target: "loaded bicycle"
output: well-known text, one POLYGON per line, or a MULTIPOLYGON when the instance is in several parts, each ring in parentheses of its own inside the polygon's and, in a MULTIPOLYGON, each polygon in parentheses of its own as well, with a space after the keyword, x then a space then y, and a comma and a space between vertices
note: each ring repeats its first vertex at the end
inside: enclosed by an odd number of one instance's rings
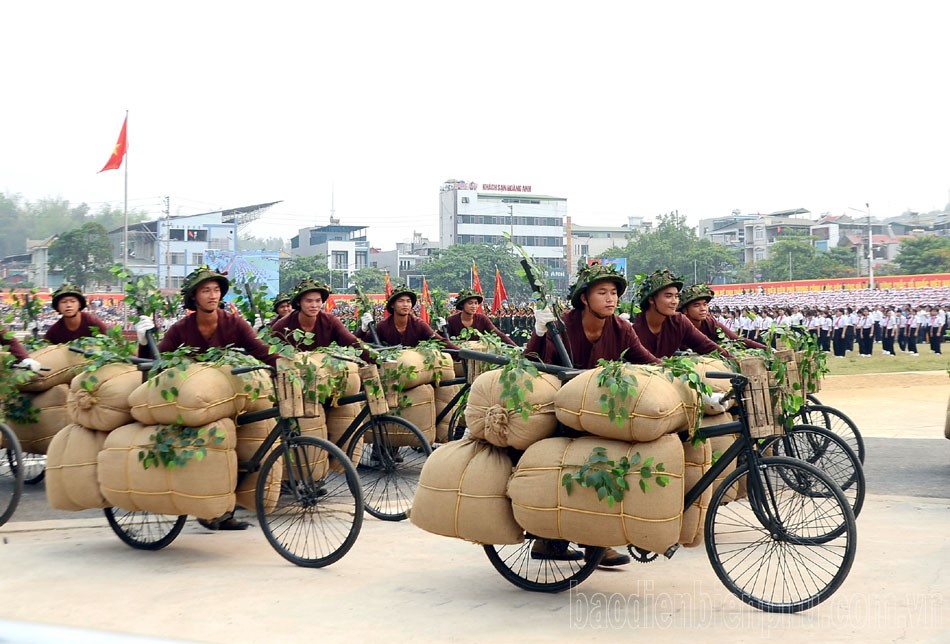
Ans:
POLYGON ((10 519, 17 507, 23 491, 24 480, 23 454, 16 434, 5 424, 0 422, 0 525, 4 524, 10 519))
MULTIPOLYGON (((735 396, 736 421, 700 430, 702 438, 736 435, 735 440, 685 495, 684 507, 691 507, 722 475, 725 479, 713 490, 704 525, 705 548, 713 570, 729 591, 744 602, 767 612, 793 613, 810 608, 831 596, 848 576, 856 551, 856 523, 849 501, 833 479, 812 464, 762 449, 759 431, 752 432, 746 393, 750 378, 739 373, 707 372, 706 377, 728 379, 735 396), (725 474, 733 464, 736 470, 725 474)), ((532 558, 532 549, 536 540, 552 536, 526 533, 518 545, 484 545, 484 549, 492 565, 506 580, 527 591, 558 592, 571 588, 590 576, 602 559, 606 548, 569 543, 567 551, 578 555, 555 560, 532 558)), ((540 364, 537 369, 556 374, 565 381, 583 372, 577 370, 540 364)), ((463 358, 501 364, 504 358, 462 351, 463 358)), ((653 554, 629 544, 642 560, 653 558, 653 554)), ((679 546, 673 545, 663 554, 670 558, 679 546)))

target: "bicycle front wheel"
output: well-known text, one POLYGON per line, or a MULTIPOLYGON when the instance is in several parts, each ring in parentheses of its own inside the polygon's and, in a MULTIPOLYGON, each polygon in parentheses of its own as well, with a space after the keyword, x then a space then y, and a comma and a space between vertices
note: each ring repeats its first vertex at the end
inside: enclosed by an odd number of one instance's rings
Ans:
POLYGON ((297 565, 307 567, 324 567, 337 561, 347 553, 355 542, 361 529, 363 517, 363 499, 356 470, 340 448, 328 441, 312 437, 296 437, 288 440, 269 454, 260 470, 256 492, 257 516, 266 539, 282 557, 297 565), (330 458, 335 459, 334 468, 330 467, 330 458), (270 481, 282 481, 276 485, 270 481))
POLYGON ((16 436, 10 428, 5 425, 0 424, 0 466, 0 525, 5 524, 13 514, 17 507, 22 494, 24 482, 24 469, 22 465, 23 456, 16 436))
POLYGON ((145 550, 159 550, 170 544, 181 532, 187 519, 186 515, 177 516, 156 514, 143 511, 129 511, 118 508, 110 507, 103 510, 111 528, 122 541, 133 548, 145 550))
POLYGON ((363 491, 365 510, 380 520, 399 521, 407 518, 425 461, 432 452, 432 448, 425 436, 415 425, 399 417, 385 415, 372 418, 357 431, 350 443, 349 452, 351 459, 357 446, 363 446, 358 463, 358 471, 363 491))
POLYGON ((746 463, 730 474, 714 492, 710 503, 705 526, 706 551, 714 570, 727 589, 744 602, 766 612, 793 613, 811 608, 831 596, 841 585, 849 573, 856 551, 856 524, 849 503, 840 489, 825 473, 808 463, 784 457, 764 457, 752 471, 746 463), (737 495, 740 488, 748 489, 748 496, 738 501, 725 501, 737 495))
POLYGON ((830 406, 817 404, 807 404, 802 406, 796 416, 796 424, 809 425, 822 427, 840 436, 857 455, 861 464, 865 463, 865 445, 862 436, 855 423, 844 413, 830 406))

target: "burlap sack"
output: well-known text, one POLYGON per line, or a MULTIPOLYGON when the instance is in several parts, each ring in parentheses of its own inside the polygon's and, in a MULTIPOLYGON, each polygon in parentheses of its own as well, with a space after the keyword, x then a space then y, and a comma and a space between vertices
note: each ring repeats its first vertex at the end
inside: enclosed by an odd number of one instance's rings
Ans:
MULTIPOLYGON (((680 534, 679 543, 687 547, 694 547, 702 544, 704 539, 704 523, 714 487, 708 487, 693 504, 684 509, 683 518, 680 534)), ((685 441, 683 445, 685 462, 684 483, 684 494, 695 486, 700 479, 711 467, 712 459, 712 446, 711 441, 699 442, 695 444, 691 441, 685 441)))
POLYGON ((130 394, 142 384, 142 375, 133 364, 116 363, 103 366, 93 372, 82 372, 71 381, 67 404, 71 420, 89 429, 107 432, 133 421, 129 399, 130 394))
POLYGON ((47 390, 36 394, 26 393, 20 394, 30 398, 30 404, 39 410, 39 415, 36 423, 23 423, 7 418, 6 422, 18 437, 23 453, 46 454, 49 444, 58 431, 70 423, 69 414, 66 403, 69 391, 69 384, 58 384, 47 390))
POLYGON ((433 352, 411 349, 404 349, 393 356, 395 363, 384 361, 380 368, 380 376, 385 387, 390 390, 394 387, 398 390, 406 390, 435 382, 437 372, 439 380, 455 378, 455 369, 451 355, 441 352, 437 355, 433 352), (427 359, 430 364, 426 365, 427 359))
MULTIPOLYGON (((326 438, 338 446, 347 454, 352 438, 341 444, 341 440, 347 430, 360 413, 364 404, 359 402, 326 408, 326 438)), ((352 459, 354 465, 359 463, 363 450, 363 441, 361 437, 360 442, 354 449, 352 459)), ((342 468, 337 465, 330 465, 334 471, 343 472, 342 468)))
MULTIPOLYGON (((359 366, 355 363, 334 358, 321 351, 297 353, 293 361, 282 358, 278 360, 278 376, 283 375, 285 371, 294 371, 298 374, 295 383, 289 388, 284 384, 285 390, 278 395, 286 405, 287 394, 292 390, 294 394, 303 397, 296 406, 306 403, 307 415, 312 411, 312 404, 335 404, 340 397, 354 395, 361 391, 361 381, 359 375, 359 366), (296 365, 307 363, 311 366, 301 368, 296 365)), ((304 411, 292 412, 286 411, 284 415, 303 416, 304 411)), ((279 376, 278 381, 284 382, 279 376)))
POLYGON ((134 420, 145 425, 151 425, 158 424, 148 404, 149 392, 149 382, 143 382, 136 387, 128 396, 128 401, 130 409, 130 413, 134 420))
POLYGON ((704 375, 708 372, 731 372, 735 371, 722 360, 709 356, 698 355, 689 357, 695 364, 696 371, 701 377, 704 383, 710 386, 714 393, 728 393, 731 389, 731 385, 729 379, 713 378, 708 378, 704 375))
POLYGON ((539 374, 535 377, 525 376, 516 384, 524 393, 524 403, 530 406, 527 420, 519 411, 508 409, 506 399, 502 397, 501 370, 493 370, 481 374, 472 385, 465 411, 466 425, 473 437, 485 440, 499 447, 512 447, 519 450, 525 450, 532 444, 553 435, 557 428, 554 401, 561 384, 557 377, 549 374, 539 374))
POLYGON ((535 443, 524 452, 508 484, 508 495, 512 501, 515 519, 526 531, 539 537, 563 539, 587 545, 612 546, 631 544, 653 552, 664 552, 679 541, 684 497, 684 457, 682 443, 676 435, 667 435, 650 442, 634 444, 597 437, 565 438, 550 438, 535 443), (622 501, 608 507, 606 501, 599 501, 595 490, 574 485, 570 495, 562 484, 563 474, 576 472, 587 461, 594 447, 604 447, 610 459, 618 464, 623 456, 631 457, 638 451, 643 461, 652 456, 655 464, 663 463, 665 469, 662 473, 653 468, 654 474, 665 474, 670 480, 663 488, 651 477, 648 491, 644 492, 639 488, 640 470, 634 467, 625 477, 629 485, 622 501))
MULTIPOLYGON (((423 384, 404 391, 399 395, 398 406, 391 408, 391 414, 404 419, 417 427, 424 435, 430 445, 435 441, 436 436, 435 415, 435 393, 432 385, 423 384)), ((388 434, 390 445, 413 446, 418 445, 418 439, 407 431, 400 431, 394 425, 390 425, 388 434)), ((369 434, 363 439, 371 443, 369 434)))
POLYGON ((209 442, 206 455, 202 461, 192 460, 182 467, 168 468, 161 465, 144 468, 138 454, 150 443, 157 427, 131 423, 110 432, 98 457, 98 470, 100 490, 110 505, 131 511, 144 511, 165 515, 189 515, 209 519, 218 517, 234 508, 236 500, 234 491, 237 483, 236 429, 232 420, 223 417, 202 428, 206 431, 213 427, 226 438, 220 445, 209 442))
MULTIPOLYGON (((462 385, 435 386, 435 406, 437 418, 451 402, 461 389, 462 385)), ((436 430, 436 442, 443 443, 449 441, 449 424, 457 408, 459 403, 456 403, 456 405, 446 413, 443 419, 437 423, 436 430)))
POLYGON ((45 476, 46 495, 51 508, 69 511, 109 507, 110 503, 101 495, 97 473, 97 459, 108 434, 85 428, 78 424, 69 424, 54 436, 48 448, 45 476))
MULTIPOLYGON (((244 392, 246 381, 230 374, 230 367, 205 364, 193 364, 184 369, 169 369, 149 379, 147 390, 147 408, 149 413, 141 416, 150 417, 158 424, 179 424, 191 427, 200 427, 223 418, 234 418, 243 411, 250 397, 249 392, 244 392)), ((139 420, 137 407, 132 407, 132 416, 139 420)))
POLYGON ((636 392, 631 392, 623 402, 617 401, 617 405, 625 410, 621 424, 611 420, 602 405, 601 396, 616 397, 609 389, 599 387, 596 380, 602 368, 591 369, 565 383, 555 396, 556 419, 569 427, 616 440, 646 442, 654 440, 663 434, 676 432, 686 429, 690 426, 681 396, 663 369, 655 365, 625 365, 625 372, 637 378, 636 392))
POLYGON ((30 357, 40 363, 45 370, 35 374, 31 380, 17 386, 21 391, 30 392, 41 392, 46 391, 57 385, 68 384, 88 361, 86 357, 79 353, 68 350, 70 345, 49 345, 30 352, 30 357))
POLYGON ((423 467, 410 512, 410 522, 427 532, 470 541, 481 544, 518 544, 524 541, 524 532, 514 519, 510 500, 506 497, 506 487, 513 467, 507 451, 468 437, 442 445, 430 455, 423 467))

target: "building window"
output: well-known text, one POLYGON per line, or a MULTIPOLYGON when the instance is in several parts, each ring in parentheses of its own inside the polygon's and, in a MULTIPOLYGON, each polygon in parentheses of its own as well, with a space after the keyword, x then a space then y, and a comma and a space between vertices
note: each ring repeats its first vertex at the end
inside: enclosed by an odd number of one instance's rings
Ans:
POLYGON ((185 252, 171 252, 169 255, 170 264, 175 265, 183 265, 185 261, 185 252))
POLYGON ((185 241, 185 229, 169 229, 168 233, 170 241, 185 241))
POLYGON ((465 196, 461 197, 461 203, 467 204, 471 202, 470 201, 469 197, 465 196))
POLYGON ((187 240, 190 241, 206 242, 208 238, 208 233, 207 229, 189 229, 187 232, 187 240))
POLYGON ((332 251, 331 258, 333 270, 345 270, 348 268, 347 261, 347 251, 332 251))
POLYGON ((192 254, 191 264, 197 266, 204 263, 203 260, 203 253, 197 252, 192 254))

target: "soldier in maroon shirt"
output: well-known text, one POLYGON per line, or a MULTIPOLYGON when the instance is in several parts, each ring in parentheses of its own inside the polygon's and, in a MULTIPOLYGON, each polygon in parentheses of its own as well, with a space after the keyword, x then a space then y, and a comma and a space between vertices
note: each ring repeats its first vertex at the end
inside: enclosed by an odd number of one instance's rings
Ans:
POLYGON ((477 311, 478 307, 483 301, 482 295, 470 289, 464 289, 459 292, 455 302, 455 308, 459 311, 447 318, 448 335, 453 338, 458 338, 464 328, 474 329, 482 333, 492 333, 498 336, 504 342, 512 346, 516 346, 515 342, 506 334, 495 326, 489 317, 477 311))
POLYGON ((294 310, 291 303, 292 297, 289 295, 280 293, 275 299, 273 305, 273 312, 276 314, 269 324, 272 329, 277 322, 278 322, 294 310))
POLYGON ((688 318, 698 330, 715 343, 719 343, 719 329, 727 339, 741 342, 748 348, 768 349, 765 345, 748 338, 741 338, 730 329, 719 322, 709 311, 709 304, 716 293, 706 284, 697 284, 686 288, 680 292, 678 310, 688 318))
POLYGON ((641 312, 633 319, 633 327, 644 346, 654 355, 661 358, 670 357, 683 347, 690 349, 702 355, 719 351, 724 356, 731 357, 726 351, 700 332, 686 316, 678 312, 679 292, 683 285, 682 279, 675 277, 667 268, 653 273, 641 283, 638 295, 640 302, 641 312))
MULTIPOLYGON (((413 308, 418 300, 415 292, 405 287, 396 287, 386 303, 386 309, 390 316, 376 325, 377 334, 381 342, 386 345, 400 345, 404 347, 416 347, 420 342, 432 339, 438 340, 450 349, 459 349, 456 345, 439 335, 426 323, 413 314, 413 308)), ((373 321, 372 314, 368 312, 363 315, 361 322, 361 330, 357 337, 370 342, 372 336, 368 324, 373 321)))
POLYGON ((30 369, 35 372, 39 372, 42 368, 41 364, 37 361, 31 358, 25 348, 14 335, 1 325, 0 327, 0 345, 8 348, 10 354, 19 361, 18 366, 30 369))
POLYGON ((69 284, 64 284, 52 295, 52 308, 61 315, 60 319, 49 328, 43 337, 52 344, 65 344, 84 337, 106 333, 112 326, 90 313, 83 311, 87 306, 86 298, 78 288, 69 284))
POLYGON ((272 333, 287 343, 302 351, 311 351, 316 348, 329 346, 333 342, 341 346, 350 346, 361 350, 363 360, 369 361, 370 357, 360 340, 346 329, 340 320, 322 308, 332 292, 328 286, 306 278, 298 283, 290 300, 292 312, 275 323, 272 329, 272 333), (312 334, 311 339, 293 337, 296 329, 312 334))

